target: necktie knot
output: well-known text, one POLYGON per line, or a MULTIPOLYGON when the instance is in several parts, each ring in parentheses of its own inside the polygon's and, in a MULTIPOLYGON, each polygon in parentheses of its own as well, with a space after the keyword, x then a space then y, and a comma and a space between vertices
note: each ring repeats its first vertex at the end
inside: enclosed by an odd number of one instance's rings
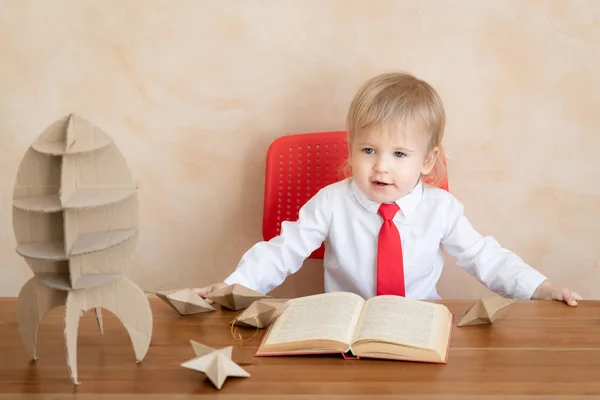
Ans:
POLYGON ((390 220, 394 219, 393 218, 400 208, 399 207, 396 203, 391 203, 387 204, 381 204, 378 210, 378 214, 382 216, 385 221, 390 220))

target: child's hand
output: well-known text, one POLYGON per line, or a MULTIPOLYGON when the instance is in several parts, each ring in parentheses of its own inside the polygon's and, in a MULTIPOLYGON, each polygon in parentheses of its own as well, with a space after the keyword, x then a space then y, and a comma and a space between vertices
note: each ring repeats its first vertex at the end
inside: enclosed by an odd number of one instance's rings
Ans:
MULTIPOLYGON (((192 290, 199 295, 199 296, 204 297, 210 293, 217 290, 225 287, 229 285, 222 282, 218 283, 217 283, 206 286, 202 288, 196 288, 192 290)), ((211 300, 206 300, 210 305, 214 302, 211 300)))
POLYGON ((554 285, 547 281, 544 281, 536 290, 532 296, 532 299, 537 300, 555 300, 564 302, 570 306, 577 306, 577 300, 582 300, 582 297, 576 293, 565 287, 561 288, 554 285))

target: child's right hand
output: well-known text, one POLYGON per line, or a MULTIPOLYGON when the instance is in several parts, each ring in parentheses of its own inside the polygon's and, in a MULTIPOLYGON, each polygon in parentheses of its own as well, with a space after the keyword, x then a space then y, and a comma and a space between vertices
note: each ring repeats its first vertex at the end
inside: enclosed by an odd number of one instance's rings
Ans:
MULTIPOLYGON (((193 291, 203 298, 210 293, 217 290, 229 286, 221 281, 220 283, 216 283, 206 286, 202 288, 197 288, 193 289, 193 291)), ((210 305, 214 302, 211 300, 206 300, 210 305)))

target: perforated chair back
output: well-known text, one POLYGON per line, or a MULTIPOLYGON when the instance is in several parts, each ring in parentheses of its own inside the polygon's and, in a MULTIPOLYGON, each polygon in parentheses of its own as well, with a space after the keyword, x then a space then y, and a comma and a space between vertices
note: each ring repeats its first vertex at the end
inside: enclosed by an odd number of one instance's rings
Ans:
MULTIPOLYGON (((282 221, 297 221, 300 208, 323 187, 344 179, 343 167, 348 155, 347 133, 344 131, 297 134, 282 136, 273 141, 267 152, 263 218, 262 230, 264 240, 268 240, 280 234, 282 221)), ((324 249, 322 246, 311 254, 310 258, 323 259, 324 249)))

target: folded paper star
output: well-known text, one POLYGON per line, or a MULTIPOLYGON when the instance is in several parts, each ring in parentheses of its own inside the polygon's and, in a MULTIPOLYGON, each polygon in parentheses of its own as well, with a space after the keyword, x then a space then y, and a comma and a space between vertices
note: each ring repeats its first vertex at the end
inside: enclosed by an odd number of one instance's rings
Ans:
POLYGON ((212 292, 208 294, 205 298, 213 301, 227 308, 235 311, 247 308, 250 305, 257 300, 268 297, 261 293, 250 289, 240 284, 233 284, 212 292))
POLYGON ((286 300, 276 299, 270 299, 266 299, 256 300, 245 310, 240 313, 232 322, 236 325, 249 327, 264 328, 270 325, 283 311, 287 306, 286 300))
POLYGON ((514 299, 508 299, 497 296, 479 300, 468 310, 460 321, 457 326, 479 325, 484 324, 490 324, 506 315, 508 306, 514 302, 514 299))
POLYGON ((188 315, 212 311, 216 311, 214 307, 203 299, 191 289, 181 289, 183 290, 166 291, 156 292, 155 295, 169 305, 181 315, 188 315))
POLYGON ((206 376, 217 389, 221 389, 227 377, 250 377, 249 373, 243 369, 232 360, 232 346, 219 349, 214 349, 199 343, 192 340, 191 343, 195 353, 196 357, 181 364, 182 367, 198 371, 204 373, 206 376))

